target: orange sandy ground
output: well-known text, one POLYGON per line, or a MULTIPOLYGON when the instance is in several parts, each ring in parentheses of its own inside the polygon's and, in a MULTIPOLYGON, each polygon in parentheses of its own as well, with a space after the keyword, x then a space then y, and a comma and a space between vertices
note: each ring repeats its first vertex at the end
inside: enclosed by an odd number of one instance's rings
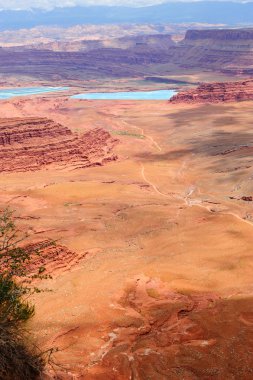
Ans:
POLYGON ((9 204, 23 217, 22 223, 30 229, 33 237, 58 239, 60 243, 77 252, 87 252, 86 258, 68 271, 62 262, 61 273, 42 285, 50 288, 52 292, 40 294, 35 297, 36 315, 31 324, 41 347, 58 347, 61 351, 55 355, 55 360, 69 370, 66 378, 72 379, 97 357, 105 345, 112 322, 123 317, 117 303, 117 295, 123 291, 128 280, 138 275, 161 279, 171 290, 186 294, 195 291, 216 293, 227 299, 244 299, 252 294, 252 278, 253 216, 252 203, 239 200, 241 196, 253 194, 251 147, 227 154, 220 155, 231 147, 253 143, 252 131, 253 103, 189 106, 170 105, 166 102, 136 102, 88 101, 68 100, 65 96, 57 97, 40 97, 26 98, 3 102, 1 108, 1 117, 24 116, 46 116, 67 126, 78 134, 99 125, 114 134, 121 142, 116 148, 119 160, 106 166, 73 171, 69 169, 50 167, 39 172, 0 175, 0 205, 9 204))

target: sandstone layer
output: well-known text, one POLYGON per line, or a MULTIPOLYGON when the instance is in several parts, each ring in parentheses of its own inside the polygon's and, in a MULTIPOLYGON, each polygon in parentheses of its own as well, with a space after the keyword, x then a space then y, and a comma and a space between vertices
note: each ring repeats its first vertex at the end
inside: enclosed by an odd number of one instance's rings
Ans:
POLYGON ((21 171, 30 171, 37 170, 49 164, 65 165, 77 168, 92 166, 97 165, 101 165, 116 158, 112 151, 116 142, 107 131, 98 128, 85 133, 80 137, 72 133, 69 129, 58 123, 46 118, 11 118, 9 119, 0 119, 0 144, 1 148, 0 157, 0 172, 21 171))
POLYGON ((202 84, 195 89, 190 90, 181 92, 174 96, 170 99, 170 103, 209 103, 232 102, 237 102, 242 101, 253 100, 253 80, 248 80, 246 81, 237 82, 219 83, 214 83, 202 84))

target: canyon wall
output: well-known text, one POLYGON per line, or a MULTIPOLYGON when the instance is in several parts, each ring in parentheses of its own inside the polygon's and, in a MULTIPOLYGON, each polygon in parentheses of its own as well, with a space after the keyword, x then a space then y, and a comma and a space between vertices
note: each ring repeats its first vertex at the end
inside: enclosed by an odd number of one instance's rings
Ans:
POLYGON ((193 68, 198 67, 211 69, 225 72, 238 73, 242 72, 251 74, 253 71, 253 29, 224 29, 222 30, 191 30, 187 31, 185 38, 179 45, 178 48, 184 52, 184 59, 181 64, 182 67, 193 68))
POLYGON ((1 74, 30 75, 36 79, 57 80, 64 79, 79 80, 92 78, 96 79, 105 75, 111 77, 136 77, 150 75, 152 68, 157 71, 156 65, 159 65, 159 75, 177 72, 178 68, 190 70, 198 69, 215 71, 232 74, 253 74, 253 29, 240 29, 228 30, 188 30, 183 41, 177 43, 173 42, 170 35, 150 35, 109 39, 105 37, 99 41, 88 41, 60 42, 49 44, 39 44, 35 46, 23 46, 8 48, 0 48, 0 70, 1 74))

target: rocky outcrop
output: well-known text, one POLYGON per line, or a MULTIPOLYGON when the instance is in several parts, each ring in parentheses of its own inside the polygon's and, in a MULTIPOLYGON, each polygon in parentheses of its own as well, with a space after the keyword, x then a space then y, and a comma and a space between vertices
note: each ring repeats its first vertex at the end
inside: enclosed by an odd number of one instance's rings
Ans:
POLYGON ((120 310, 125 310, 125 315, 121 317, 115 325, 115 329, 108 334, 108 340, 99 354, 100 358, 93 355, 94 363, 89 366, 88 372, 84 378, 90 380, 165 379, 187 379, 191 380, 204 379, 248 379, 252 378, 253 357, 250 353, 253 347, 252 336, 253 315, 251 306, 247 306, 248 298, 244 302, 222 300, 213 294, 196 293, 190 294, 184 294, 171 291, 164 283, 156 279, 139 276, 129 283, 125 292, 120 301, 120 310))
POLYGON ((253 80, 246 80, 248 81, 236 82, 218 83, 214 83, 202 84, 196 88, 188 91, 180 92, 174 96, 170 99, 170 103, 209 103, 232 102, 237 102, 242 101, 253 100, 253 80))
POLYGON ((252 202, 253 201, 253 197, 251 196, 243 196, 242 195, 241 200, 248 202, 252 202))
POLYGON ((80 137, 74 134, 67 128, 46 118, 13 118, 11 119, 0 119, 0 172, 17 171, 31 171, 40 169, 50 164, 79 168, 104 164, 117 158, 113 152, 113 148, 117 140, 113 139, 108 132, 99 128, 87 132, 80 137))
POLYGON ((31 263, 29 263, 29 272, 32 274, 37 273, 40 268, 43 268, 43 274, 53 276, 57 276, 63 272, 68 271, 73 267, 79 263, 87 254, 87 252, 83 253, 77 253, 70 250, 65 246, 58 244, 51 240, 42 240, 25 246, 24 248, 28 253, 32 255, 31 263))

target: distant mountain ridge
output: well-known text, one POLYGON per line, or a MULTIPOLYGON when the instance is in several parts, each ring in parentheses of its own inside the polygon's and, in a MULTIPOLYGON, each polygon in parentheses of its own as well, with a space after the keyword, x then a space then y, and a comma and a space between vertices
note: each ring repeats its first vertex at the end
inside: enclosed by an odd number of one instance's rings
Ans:
POLYGON ((253 75, 253 29, 228 29, 215 29, 206 31, 192 30, 188 31, 184 39, 176 43, 171 39, 170 35, 133 36, 105 41, 78 41, 74 44, 65 42, 57 47, 53 44, 40 44, 36 47, 31 46, 6 47, 0 48, 0 71, 1 75, 29 76, 40 80, 60 83, 61 79, 66 87, 66 81, 78 81, 102 78, 137 78, 154 77, 177 73, 179 69, 184 72, 205 70, 233 75, 253 75))
POLYGON ((246 25, 253 24, 253 2, 245 3, 239 3, 227 1, 201 1, 197 2, 181 2, 169 3, 139 8, 115 6, 100 6, 57 8, 50 11, 41 10, 37 9, 25 11, 4 10, 0 12, 0 31, 11 29, 29 28, 41 25, 51 26, 55 25, 63 27, 67 27, 79 24, 142 23, 190 23, 194 22, 216 24, 223 23, 229 25, 246 25))

